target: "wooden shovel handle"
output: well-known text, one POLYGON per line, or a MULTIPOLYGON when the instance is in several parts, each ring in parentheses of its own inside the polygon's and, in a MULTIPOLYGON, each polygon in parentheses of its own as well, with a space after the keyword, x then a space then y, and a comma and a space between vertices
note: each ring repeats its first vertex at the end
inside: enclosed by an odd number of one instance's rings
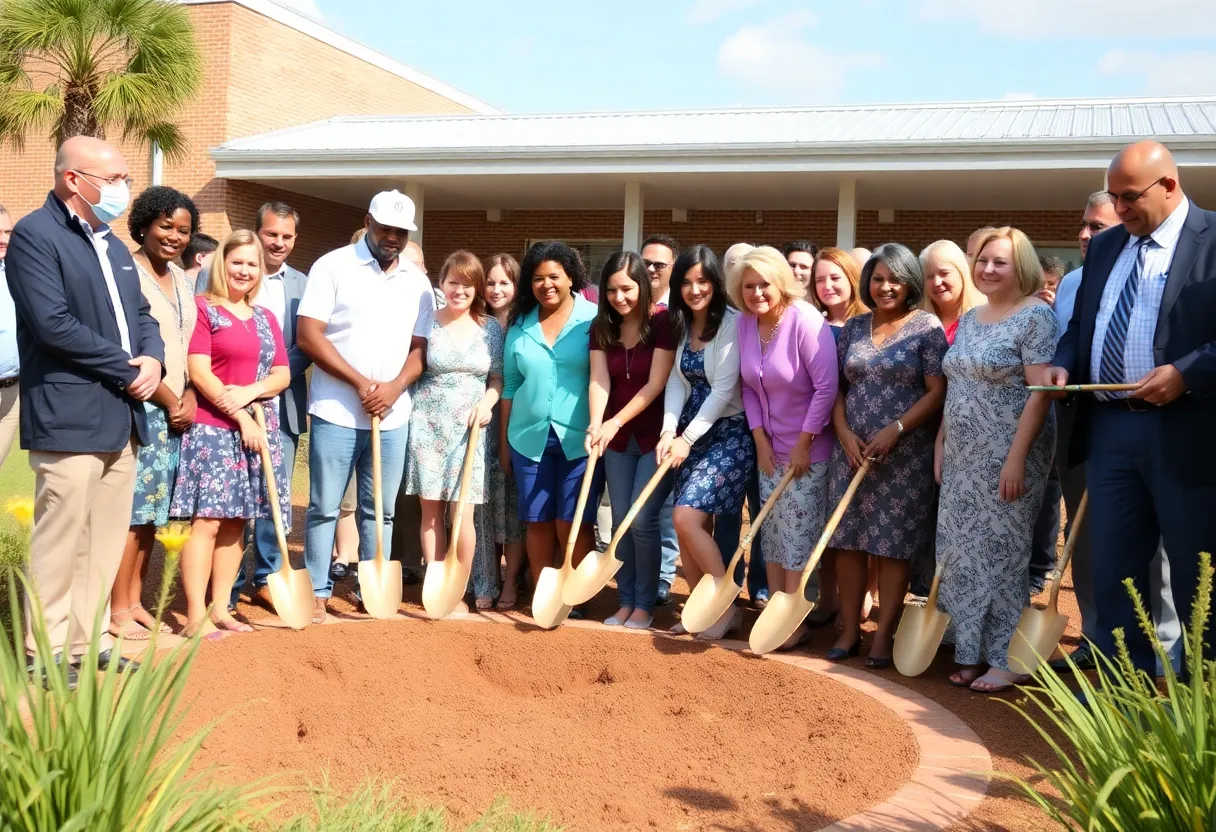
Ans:
POLYGON ((1081 525, 1085 519, 1088 501, 1088 494, 1087 489, 1083 494, 1072 522, 1072 528, 1066 540, 1061 558, 1052 574, 1052 587, 1049 597, 1048 608, 1055 611, 1058 607, 1058 597, 1062 574, 1070 562, 1080 531, 1081 525))
POLYGON ((1026 389, 1032 392, 1130 392, 1139 386, 1135 384, 1097 384, 1073 384, 1057 386, 1043 385, 1029 385, 1026 389))
POLYGON ((371 416, 371 434, 372 454, 376 552, 375 559, 378 564, 384 564, 383 529, 383 497, 381 481, 381 459, 380 416, 371 416))
POLYGON ((595 465, 598 458, 598 450, 594 445, 587 458, 585 471, 582 480, 574 517, 570 530, 565 552, 563 570, 568 572, 573 567, 573 556, 578 532, 581 526, 583 515, 595 472, 595 465))
POLYGON ((844 494, 826 524, 816 545, 803 569, 799 591, 799 595, 804 595, 806 586, 810 576, 828 545, 845 512, 850 504, 863 478, 868 471, 873 459, 866 457, 862 462, 844 494))
POLYGON ((480 424, 475 422, 469 430, 467 446, 460 483, 460 491, 451 530, 451 550, 450 554, 455 552, 467 502, 480 433, 480 424))
POLYGON ((254 416, 257 423, 265 435, 260 453, 265 483, 277 540, 281 556, 281 565, 279 571, 283 573, 289 573, 291 568, 288 551, 288 545, 281 515, 275 474, 269 447, 269 442, 263 406, 257 403, 254 408, 254 416))
POLYGON ((936 565, 932 581, 930 592, 926 600, 925 608, 931 611, 936 609, 942 575, 944 570, 944 566, 941 562, 936 565))
POLYGON ((672 458, 669 454, 659 466, 630 508, 615 532, 609 548, 614 552, 617 546, 629 529, 632 523, 653 492, 669 469, 672 463, 672 458))
POLYGON ((751 523, 748 531, 741 540, 735 552, 727 566, 725 574, 729 580, 733 575, 739 561, 780 497, 793 478, 793 465, 787 468, 785 473, 761 508, 755 519, 751 523))

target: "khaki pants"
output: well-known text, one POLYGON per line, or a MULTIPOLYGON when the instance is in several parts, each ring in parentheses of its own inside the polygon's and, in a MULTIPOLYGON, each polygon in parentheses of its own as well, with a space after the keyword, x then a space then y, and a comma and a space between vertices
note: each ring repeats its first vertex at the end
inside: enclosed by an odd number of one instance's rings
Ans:
MULTIPOLYGON (((28 570, 31 588, 40 600, 52 652, 66 651, 72 658, 85 653, 96 622, 100 622, 102 651, 113 644, 106 630, 109 622, 109 594, 122 557, 133 504, 136 461, 134 442, 129 442, 122 451, 108 454, 78 454, 30 452, 30 464, 36 475, 34 526, 28 570)), ((36 647, 28 622, 25 648, 32 653, 36 647)), ((31 617, 30 601, 26 601, 27 623, 31 617)))
POLYGON ((19 427, 19 385, 14 384, 8 387, 0 388, 0 467, 4 464, 13 444, 19 427))

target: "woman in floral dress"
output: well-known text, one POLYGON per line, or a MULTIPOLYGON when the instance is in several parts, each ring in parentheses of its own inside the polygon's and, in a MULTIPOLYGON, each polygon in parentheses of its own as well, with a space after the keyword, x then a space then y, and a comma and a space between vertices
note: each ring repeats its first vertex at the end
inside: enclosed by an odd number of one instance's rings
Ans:
POLYGON ((961 668, 949 678, 952 684, 984 693, 997 693, 1025 680, 1008 668, 1008 647, 1030 595, 1029 565, 1033 532, 1054 456, 1055 426, 1049 400, 1041 393, 1030 394, 1025 388, 1054 357, 1059 324, 1051 307, 1034 296, 1042 288, 1043 276, 1034 247, 1022 232, 1009 227, 990 231, 979 240, 974 270, 975 282, 989 301, 962 316, 956 337, 942 364, 950 386, 935 461, 941 484, 937 529, 937 556, 943 570, 939 605, 951 615, 956 660, 961 668))
POLYGON ((876 249, 861 273, 861 299, 874 311, 847 320, 840 335, 838 349, 842 378, 833 417, 839 442, 833 453, 833 503, 842 498, 854 473, 865 457, 875 459, 831 541, 837 552, 837 573, 843 629, 827 658, 836 662, 860 653, 860 627, 869 556, 877 556, 879 567, 880 618, 866 665, 881 669, 891 665, 894 633, 908 588, 910 562, 931 545, 934 525, 932 463, 936 416, 946 395, 941 363, 947 347, 943 329, 934 316, 917 308, 925 288, 917 256, 900 244, 886 244, 876 249))
POLYGON ((421 498, 421 547, 426 564, 448 549, 445 517, 455 509, 472 424, 481 427, 476 448, 465 513, 457 543, 457 558, 471 567, 477 538, 473 507, 485 503, 487 433, 501 391, 503 332, 496 319, 485 312, 485 275, 480 261, 468 251, 458 251, 449 256, 440 273, 439 286, 447 303, 437 311, 427 347, 426 371, 419 379, 413 396, 406 475, 406 491, 421 498))
MULTIPOLYGON (((189 197, 171 188, 157 185, 144 191, 133 203, 127 222, 131 237, 140 246, 133 254, 143 293, 157 322, 165 349, 165 377, 150 401, 145 404, 151 441, 138 449, 134 500, 127 542, 111 593, 110 634, 133 641, 149 639, 156 620, 142 605, 143 585, 153 547, 155 528, 169 523, 171 501, 178 472, 181 436, 193 422, 197 402, 196 393, 188 382, 186 347, 195 325, 196 314, 193 287, 173 260, 180 256, 198 226, 198 211, 189 197)), ((169 628, 161 623, 162 633, 169 628)))
MULTIPOLYGON (((713 532, 733 524, 715 522, 716 518, 739 515, 742 509, 748 480, 755 466, 755 448, 743 410, 739 377, 738 312, 730 306, 720 262, 706 245, 696 245, 679 255, 672 270, 670 314, 679 337, 674 368, 666 386, 663 428, 655 454, 660 461, 670 454, 677 471, 674 487, 673 516, 685 578, 694 587, 705 573, 723 578, 727 560, 734 551, 724 553, 713 532)), ((719 639, 742 625, 741 610, 733 606, 700 638, 719 639)), ((677 634, 687 632, 680 623, 671 630, 677 634)))
POLYGON ((265 258, 260 242, 252 232, 241 230, 228 235, 213 258, 207 293, 196 298, 197 320, 188 348, 188 367, 191 380, 202 395, 193 425, 182 439, 180 473, 169 514, 193 518, 191 536, 181 555, 182 582, 187 601, 187 636, 201 630, 209 637, 220 637, 217 631, 252 632, 252 627, 231 617, 222 603, 217 603, 207 619, 208 587, 212 599, 228 599, 243 556, 242 533, 247 520, 271 515, 260 452, 264 444, 270 448, 283 521, 290 529, 290 507, 275 398, 289 383, 290 377, 282 333, 273 315, 253 304, 265 272, 265 258), (252 407, 263 407, 266 431, 258 425, 252 407))

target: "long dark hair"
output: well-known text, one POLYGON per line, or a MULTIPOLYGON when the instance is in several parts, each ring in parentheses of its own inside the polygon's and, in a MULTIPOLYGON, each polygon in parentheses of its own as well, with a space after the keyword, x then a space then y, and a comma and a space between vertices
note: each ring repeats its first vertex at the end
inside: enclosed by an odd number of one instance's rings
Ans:
POLYGON ((623 271, 638 287, 637 307, 642 311, 638 334, 638 344, 645 344, 650 336, 650 311, 652 303, 652 289, 648 273, 640 255, 630 251, 621 251, 612 255, 605 264, 602 270, 599 284, 598 311, 592 327, 593 336, 601 349, 606 349, 620 345, 623 316, 610 305, 608 298, 609 283, 611 276, 623 271))
POLYGON ((693 320, 693 313, 684 300, 681 290, 687 273, 695 266, 701 266, 702 276, 711 283, 713 290, 707 313, 706 325, 700 337, 704 341, 712 340, 716 336, 726 310, 730 305, 720 261, 707 245, 697 244, 680 254, 673 266, 670 285, 671 289, 669 304, 673 327, 677 336, 682 338, 690 332, 693 320))
POLYGON ((536 298, 531 286, 534 275, 542 263, 552 261, 561 266, 572 282, 571 291, 572 296, 586 287, 587 283, 586 270, 579 252, 562 241, 545 241, 533 244, 525 254, 521 268, 519 282, 509 318, 509 324, 513 324, 527 316, 539 303, 536 298))

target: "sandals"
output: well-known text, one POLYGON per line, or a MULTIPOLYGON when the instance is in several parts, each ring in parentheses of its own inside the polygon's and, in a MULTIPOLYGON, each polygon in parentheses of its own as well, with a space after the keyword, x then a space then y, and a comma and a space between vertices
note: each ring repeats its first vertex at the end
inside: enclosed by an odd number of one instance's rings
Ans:
POLYGON ((493 609, 495 605, 494 599, 489 597, 477 597, 475 601, 475 606, 478 611, 488 611, 493 609))
POLYGON ((990 671, 975 679, 969 687, 972 692, 992 695, 1005 692, 1019 685, 1025 684, 1031 677, 1027 675, 1020 675, 1010 680, 994 674, 994 670, 990 671), (989 687, 975 687, 982 684, 989 687))
POLYGON ((225 617, 217 621, 213 621, 214 626, 220 631, 243 634, 251 633, 255 632, 255 628, 248 624, 239 621, 234 618, 225 617))
MULTIPOLYGON (((158 622, 158 632, 163 635, 169 635, 173 634, 172 628, 162 620, 158 622)), ((142 604, 137 604, 130 608, 129 612, 133 612, 136 610, 142 610, 150 615, 151 615, 143 606, 142 604)))
MULTIPOLYGON (((109 634, 115 638, 120 638, 130 642, 137 642, 150 641, 153 632, 131 615, 136 609, 144 609, 140 603, 125 610, 117 611, 111 610, 111 623, 108 629, 109 634), (126 620, 119 624, 115 623, 115 617, 122 617, 126 620)), ((158 633, 163 635, 172 634, 172 629, 162 620, 158 625, 158 633)))
POLYGON ((987 671, 985 665, 963 665, 948 677, 948 681, 951 686, 961 688, 968 688, 987 671))

